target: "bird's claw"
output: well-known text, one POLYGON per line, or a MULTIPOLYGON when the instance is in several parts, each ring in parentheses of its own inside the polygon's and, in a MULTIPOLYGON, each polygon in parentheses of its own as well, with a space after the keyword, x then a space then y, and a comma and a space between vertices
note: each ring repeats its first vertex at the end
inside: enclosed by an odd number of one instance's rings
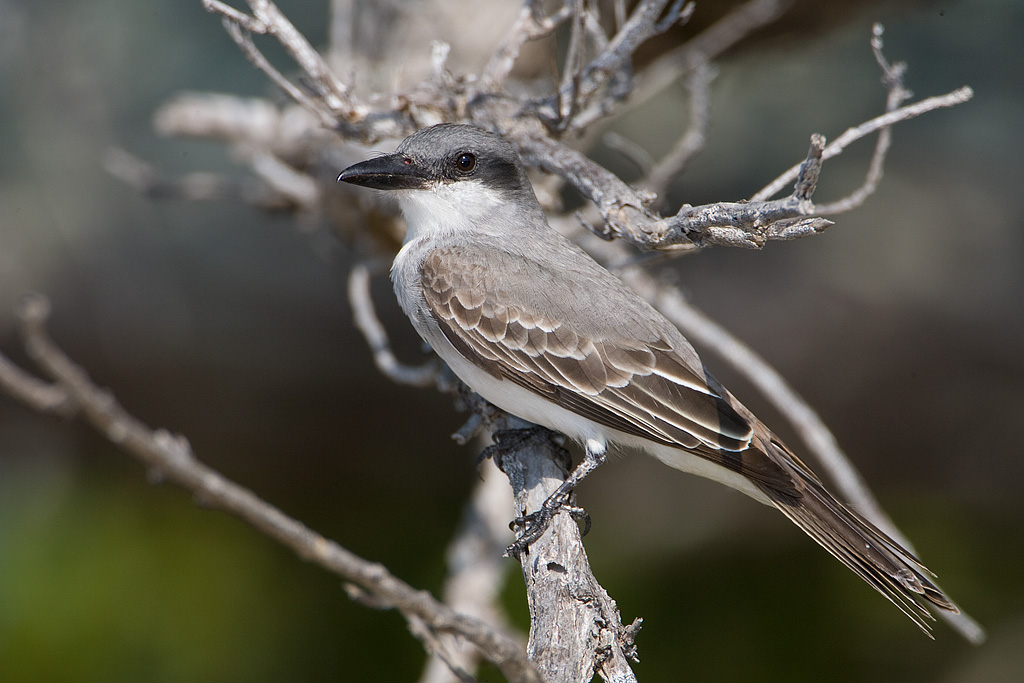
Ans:
POLYGON ((583 529, 580 535, 586 535, 591 527, 591 520, 589 514, 580 506, 570 505, 568 501, 569 494, 556 490, 544 503, 539 509, 532 513, 516 518, 509 524, 509 528, 519 534, 516 540, 505 551, 505 556, 518 558, 525 551, 545 533, 555 515, 560 511, 566 511, 575 521, 583 520, 583 529))

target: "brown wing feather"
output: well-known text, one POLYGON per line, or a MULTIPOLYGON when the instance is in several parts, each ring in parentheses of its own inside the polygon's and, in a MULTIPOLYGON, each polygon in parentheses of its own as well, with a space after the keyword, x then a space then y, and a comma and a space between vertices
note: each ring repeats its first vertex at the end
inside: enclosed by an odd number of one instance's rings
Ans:
POLYGON ((792 490, 789 475, 762 454, 747 451, 752 433, 751 424, 732 407, 729 396, 719 396, 661 336, 647 342, 610 330, 609 338, 593 339, 567 321, 550 319, 523 297, 497 292, 490 272, 471 260, 464 251, 454 254, 440 248, 427 255, 421 269, 424 297, 444 336, 465 356, 493 376, 515 382, 565 408, 611 428, 663 444, 682 448, 783 492, 792 490), (475 290, 475 294, 462 293, 466 288, 475 290))

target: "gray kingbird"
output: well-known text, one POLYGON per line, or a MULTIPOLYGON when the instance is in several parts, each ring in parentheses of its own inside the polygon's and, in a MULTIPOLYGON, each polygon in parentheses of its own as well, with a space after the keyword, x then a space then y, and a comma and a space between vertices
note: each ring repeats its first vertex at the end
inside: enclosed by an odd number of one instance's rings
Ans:
POLYGON ((543 506, 548 518, 566 501, 574 485, 603 461, 609 444, 645 451, 674 468, 718 481, 776 508, 928 632, 926 603, 957 613, 957 608, 928 577, 933 575, 909 551, 831 496, 816 475, 709 373, 688 341, 666 318, 582 250, 550 227, 513 146, 495 134, 467 125, 441 124, 419 131, 404 140, 393 154, 376 157, 345 169, 337 180, 393 192, 407 221, 407 234, 391 270, 396 297, 418 333, 465 383, 491 403, 520 418, 567 435, 585 445, 585 457, 566 483, 543 506))

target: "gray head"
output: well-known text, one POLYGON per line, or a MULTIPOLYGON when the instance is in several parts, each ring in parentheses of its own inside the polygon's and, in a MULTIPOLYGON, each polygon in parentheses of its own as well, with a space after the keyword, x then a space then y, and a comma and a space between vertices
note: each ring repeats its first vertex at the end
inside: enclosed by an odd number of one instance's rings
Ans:
POLYGON ((501 194, 505 200, 517 203, 523 200, 536 202, 531 186, 517 154, 512 146, 498 135, 473 126, 457 124, 440 124, 419 131, 404 140, 393 154, 376 157, 344 169, 337 180, 382 190, 427 190, 462 183, 471 183, 501 194))

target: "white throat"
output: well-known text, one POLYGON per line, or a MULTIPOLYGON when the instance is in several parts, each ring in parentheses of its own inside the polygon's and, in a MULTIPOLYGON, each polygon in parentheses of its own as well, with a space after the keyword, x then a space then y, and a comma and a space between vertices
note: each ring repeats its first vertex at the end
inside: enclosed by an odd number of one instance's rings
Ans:
POLYGON ((480 181, 471 180, 451 183, 437 183, 429 189, 398 191, 397 197, 408 226, 405 242, 420 238, 431 238, 468 232, 500 234, 501 230, 495 230, 495 223, 502 222, 497 218, 504 216, 510 207, 507 198, 499 191, 486 187, 480 181))

